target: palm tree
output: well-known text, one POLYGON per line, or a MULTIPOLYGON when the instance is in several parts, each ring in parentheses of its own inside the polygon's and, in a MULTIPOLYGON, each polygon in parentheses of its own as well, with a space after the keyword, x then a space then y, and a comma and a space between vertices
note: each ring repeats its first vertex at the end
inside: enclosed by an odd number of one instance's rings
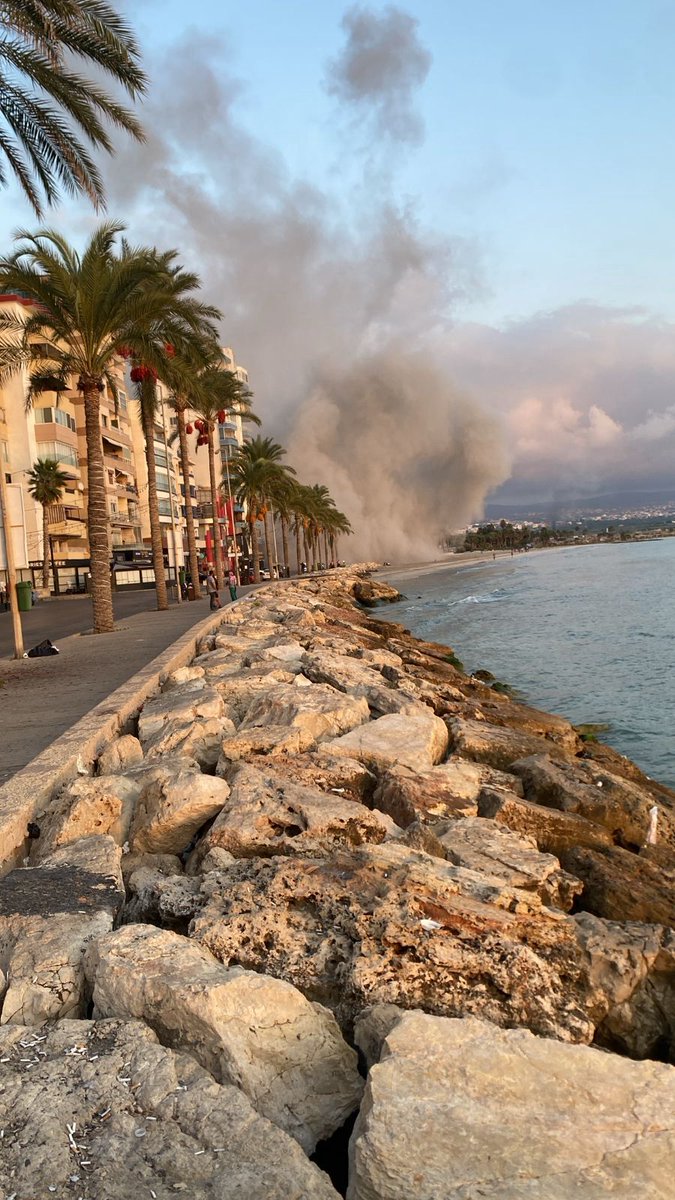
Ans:
POLYGON ((49 535, 48 506, 59 502, 63 491, 70 479, 69 475, 61 469, 57 460, 47 458, 37 459, 33 467, 28 473, 28 486, 29 492, 33 499, 42 505, 43 513, 43 561, 42 582, 45 589, 49 589, 49 535))
POLYGON ((253 563, 255 583, 260 583, 260 559, 257 529, 257 521, 264 520, 267 510, 267 499, 275 466, 265 459, 252 457, 247 451, 249 444, 245 443, 238 450, 230 461, 229 466, 231 483, 238 500, 246 509, 246 519, 249 526, 251 555, 253 563))
POLYGON ((201 598, 201 594, 195 526, 190 489, 190 466, 186 422, 186 414, 191 406, 184 391, 175 390, 169 401, 170 406, 176 415, 176 433, 171 440, 177 435, 179 443, 179 457, 185 504, 185 513, 188 547, 189 568, 195 599, 201 598))
POLYGON ((152 559, 155 579, 156 601, 158 611, 165 611, 169 608, 166 580, 157 488, 156 463, 154 444, 154 427, 158 412, 158 400, 156 377, 148 367, 137 366, 132 369, 132 378, 136 373, 136 394, 144 437, 148 496, 148 510, 151 538, 152 559))
MULTIPOLYGON (((280 461, 287 453, 282 446, 271 438, 258 435, 246 440, 230 463, 230 472, 236 466, 236 477, 240 479, 242 462, 259 464, 261 469, 255 479, 262 489, 256 497, 255 507, 258 519, 262 520, 265 538, 267 563, 271 575, 273 562, 271 537, 268 516, 273 523, 275 507, 284 503, 291 491, 295 474, 294 469, 280 461)), ((259 575, 259 558, 254 556, 254 572, 259 575)))
POLYGON ((181 347, 194 333, 195 325, 217 319, 217 310, 193 302, 182 303, 158 265, 157 252, 125 246, 118 254, 114 241, 124 226, 106 222, 94 232, 82 255, 77 252, 58 234, 50 229, 33 235, 19 233, 17 250, 8 258, 0 260, 0 291, 25 294, 34 303, 17 315, 5 311, 0 317, 0 382, 15 372, 32 368, 29 397, 57 384, 61 387, 72 379, 83 398, 87 452, 87 514, 95 633, 113 631, 114 625, 109 559, 109 527, 100 421, 100 398, 107 385, 114 398, 118 393, 113 371, 121 350, 156 370, 166 361, 166 345, 181 347))
POLYGON ((260 424, 259 418, 251 411, 252 393, 231 371, 225 370, 220 353, 216 359, 196 374, 187 389, 191 409, 197 414, 196 425, 198 430, 197 445, 207 445, 208 451, 216 580, 220 589, 224 583, 221 532, 218 515, 218 482, 215 465, 215 447, 213 434, 218 424, 223 423, 229 410, 237 412, 243 419, 260 424))
POLYGON ((52 205, 62 192, 87 195, 98 208, 103 200, 102 179, 86 145, 113 153, 113 144, 105 126, 107 121, 143 141, 142 131, 134 116, 94 79, 101 74, 122 87, 133 100, 144 92, 147 83, 140 65, 140 51, 130 28, 106 0, 3 0, 0 46, 0 186, 6 186, 8 166, 38 216, 42 216, 43 200, 52 205), (82 62, 94 68, 94 78, 85 78, 77 69, 82 62))

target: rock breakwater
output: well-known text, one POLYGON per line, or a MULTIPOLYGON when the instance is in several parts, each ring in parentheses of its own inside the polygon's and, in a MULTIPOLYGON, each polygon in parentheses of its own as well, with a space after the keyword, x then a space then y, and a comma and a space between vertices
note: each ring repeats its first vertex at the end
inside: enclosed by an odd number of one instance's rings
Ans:
POLYGON ((222 626, 140 711, 135 728, 103 750, 94 773, 64 786, 43 813, 25 865, 0 879, 0 1190, 21 1200, 39 1195, 107 1200, 131 1196, 323 1200, 340 1194, 313 1156, 341 1179, 347 1158, 346 1131, 356 1116, 349 1149, 349 1200, 525 1199, 670 1197, 675 1134, 675 796, 608 748, 585 743, 567 721, 523 705, 456 669, 450 648, 413 639, 403 627, 376 619, 371 606, 392 599, 392 590, 353 568, 320 579, 271 586, 224 611, 222 626), (657 843, 646 843, 657 807, 657 843))

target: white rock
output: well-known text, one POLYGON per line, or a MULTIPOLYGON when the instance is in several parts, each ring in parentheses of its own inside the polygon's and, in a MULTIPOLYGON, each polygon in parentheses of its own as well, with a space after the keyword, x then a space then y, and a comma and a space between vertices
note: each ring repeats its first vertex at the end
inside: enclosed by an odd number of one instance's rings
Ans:
POLYGON ((381 1062, 372 1068, 351 1142, 348 1200, 554 1200, 599 1200, 609 1194, 616 1200, 671 1200, 675 1157, 675 1068, 654 1062, 636 1062, 589 1048, 538 1038, 525 1030, 504 1030, 472 1018, 451 1019, 410 1012, 403 1016, 386 1038, 381 1062))
POLYGON ((145 786, 139 798, 130 833, 130 847, 133 852, 179 854, 185 850, 202 825, 219 812, 229 795, 229 787, 224 780, 196 773, 190 769, 177 771, 168 776, 160 773, 145 786))
POLYGON ((363 1084, 357 1070, 356 1055, 345 1043, 330 1012, 310 1002, 288 983, 251 972, 224 969, 209 953, 179 935, 136 924, 99 939, 88 954, 87 967, 97 1016, 138 1017, 156 1030, 165 1044, 188 1051, 219 1080, 240 1086, 258 1111, 294 1137, 310 1154, 318 1141, 334 1133, 358 1104, 363 1084))
POLYGON ((408 766, 415 770, 424 770, 441 761, 447 751, 448 734, 444 721, 430 714, 390 714, 382 717, 331 741, 326 748, 333 752, 357 759, 373 770, 382 770, 396 764, 408 766))

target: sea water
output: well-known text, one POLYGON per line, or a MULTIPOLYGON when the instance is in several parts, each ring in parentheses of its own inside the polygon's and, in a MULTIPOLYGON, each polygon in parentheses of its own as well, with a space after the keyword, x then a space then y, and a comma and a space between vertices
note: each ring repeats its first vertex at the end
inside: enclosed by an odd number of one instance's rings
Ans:
POLYGON ((598 723, 610 726, 601 738, 635 761, 649 776, 675 787, 675 537, 647 542, 583 546, 524 553, 428 573, 388 571, 387 577, 408 599, 378 611, 380 616, 404 623, 414 635, 450 645, 469 672, 483 667, 511 686, 531 705, 566 716, 575 724, 598 723))

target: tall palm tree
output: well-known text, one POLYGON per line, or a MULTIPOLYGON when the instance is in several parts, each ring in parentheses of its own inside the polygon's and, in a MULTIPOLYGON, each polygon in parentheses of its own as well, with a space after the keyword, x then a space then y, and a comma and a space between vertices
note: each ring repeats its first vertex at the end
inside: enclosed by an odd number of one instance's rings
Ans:
POLYGON ((271 485, 271 476, 274 472, 274 465, 265 459, 252 457, 247 451, 247 442, 234 455, 229 464, 231 484, 239 501, 246 509, 246 519, 249 526, 250 546, 254 572, 254 582, 260 583, 260 557, 257 527, 258 520, 264 520, 267 510, 267 498, 271 485))
POLYGON ((218 425, 224 421, 228 411, 234 411, 245 420, 260 424, 260 420, 251 408, 252 393, 231 371, 225 370, 220 353, 217 359, 195 374, 187 390, 192 410, 197 414, 198 429, 197 446, 205 444, 208 448, 209 470, 216 579, 219 588, 223 588, 224 580, 220 525, 218 515, 218 479, 216 474, 214 432, 218 425))
POLYGON ((63 491, 70 479, 69 475, 61 469, 57 460, 48 458, 42 459, 38 458, 33 467, 28 473, 28 490, 33 499, 42 505, 43 513, 43 561, 42 580, 43 588, 48 589, 49 585, 49 533, 48 506, 59 502, 63 491))
POLYGON ((121 86, 133 100, 145 92, 146 80, 140 65, 139 47, 130 28, 106 0, 1 0, 2 34, 0 41, 0 187, 7 184, 7 168, 12 171, 37 215, 42 216, 43 202, 54 203, 62 192, 87 195, 98 208, 103 200, 102 179, 87 146, 113 153, 113 144, 105 125, 111 123, 141 141, 144 135, 133 114, 96 80, 96 75, 121 86), (79 74, 82 63, 93 68, 92 79, 79 74))
POLYGON ((10 257, 0 260, 0 291, 24 293, 34 303, 16 315, 8 311, 0 315, 0 381, 19 370, 31 370, 31 395, 53 386, 55 378, 68 386, 71 379, 83 398, 87 452, 87 514, 95 633, 112 631, 114 624, 109 559, 109 527, 100 421, 100 398, 107 385, 114 397, 118 393, 113 369, 122 350, 155 370, 166 360, 166 345, 182 346, 194 331, 195 324, 217 319, 217 310, 193 302, 182 304, 167 281, 166 273, 157 270, 157 252, 125 246, 118 254, 115 241, 124 226, 106 222, 94 232, 83 253, 76 252, 58 233, 47 229, 34 235, 19 233, 17 248, 10 257))
MULTIPOLYGON (((270 523, 274 521, 275 508, 286 500, 292 489, 295 472, 293 468, 281 462, 286 453, 285 449, 270 437, 257 435, 246 440, 230 463, 230 471, 234 462, 237 467, 237 478, 241 473, 241 465, 246 462, 259 464, 261 469, 257 477, 261 482, 262 490, 256 501, 256 511, 259 519, 263 520, 267 563, 271 574, 273 565, 272 542, 273 535, 270 530, 270 523)), ((259 561, 257 556, 254 560, 254 570, 257 576, 259 572, 259 561)))

